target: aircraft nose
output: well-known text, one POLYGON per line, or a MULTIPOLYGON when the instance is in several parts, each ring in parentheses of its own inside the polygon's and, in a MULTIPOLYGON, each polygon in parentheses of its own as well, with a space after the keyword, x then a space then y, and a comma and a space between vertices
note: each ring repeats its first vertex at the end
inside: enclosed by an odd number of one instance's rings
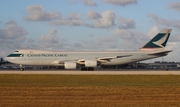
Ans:
POLYGON ((9 61, 9 57, 5 57, 5 60, 8 61, 9 61))
POLYGON ((8 55, 9 56, 5 57, 5 60, 9 62, 10 62, 14 59, 8 55))

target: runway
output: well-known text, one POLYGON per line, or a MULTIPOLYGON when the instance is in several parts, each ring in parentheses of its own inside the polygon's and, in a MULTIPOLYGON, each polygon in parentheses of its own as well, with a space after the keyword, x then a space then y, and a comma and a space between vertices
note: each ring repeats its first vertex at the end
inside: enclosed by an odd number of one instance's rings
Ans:
POLYGON ((0 70, 0 74, 43 74, 60 75, 180 75, 180 71, 178 70, 168 70, 170 71, 162 70, 146 70, 148 71, 144 70, 123 70, 119 71, 115 70, 108 70, 102 71, 104 70, 98 71, 83 71, 71 70, 73 71, 69 70, 43 70, 45 71, 41 70, 28 70, 24 71, 14 70, 0 70))

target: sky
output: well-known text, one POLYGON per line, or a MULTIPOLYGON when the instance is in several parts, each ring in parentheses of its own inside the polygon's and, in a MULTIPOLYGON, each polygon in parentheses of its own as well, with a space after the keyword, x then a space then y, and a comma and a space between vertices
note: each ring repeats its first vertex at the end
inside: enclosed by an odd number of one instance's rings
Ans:
MULTIPOLYGON (((0 14, 1 12, 0 21, 0 57, 4 57, 11 53, 17 49, 41 49, 45 50, 68 51, 115 51, 132 50, 136 50, 140 48, 145 44, 153 37, 163 28, 171 28, 172 32, 166 47, 166 49, 172 49, 173 51, 167 56, 163 58, 163 60, 168 61, 180 61, 180 35, 180 0, 18 0, 14 1, 10 0, 0 0, 0 14)), ((162 62, 162 58, 154 59, 162 62)))

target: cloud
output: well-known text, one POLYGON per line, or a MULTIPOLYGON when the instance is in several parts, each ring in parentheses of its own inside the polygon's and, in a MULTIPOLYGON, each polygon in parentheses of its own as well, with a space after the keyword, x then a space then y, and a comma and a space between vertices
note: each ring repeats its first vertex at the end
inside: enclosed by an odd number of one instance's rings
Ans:
POLYGON ((117 49, 119 45, 118 44, 118 40, 115 38, 111 36, 113 35, 104 35, 106 36, 101 36, 93 40, 83 40, 80 42, 84 45, 81 46, 84 46, 80 49, 91 50, 102 50, 113 49, 117 49))
MULTIPOLYGON (((179 37, 180 33, 174 33, 176 34, 172 33, 174 34, 170 36, 172 37, 169 38, 171 42, 175 42, 180 43, 180 35, 179 37)), ((173 32, 173 30, 171 31, 173 32)))
POLYGON ((126 18, 121 17, 121 16, 117 18, 118 24, 115 23, 116 16, 114 12, 112 11, 105 11, 101 13, 95 12, 97 11, 89 10, 86 15, 86 18, 90 20, 86 22, 83 19, 82 15, 80 15, 74 12, 70 13, 68 17, 62 17, 56 20, 54 20, 50 21, 49 25, 60 26, 66 25, 71 26, 83 26, 95 28, 109 28, 114 26, 118 26, 123 29, 126 29, 135 28, 135 24, 134 20, 126 18))
POLYGON ((16 49, 19 49, 24 47, 24 43, 26 42, 26 37, 24 37, 28 34, 27 32, 23 27, 19 26, 18 26, 16 22, 12 20, 9 20, 4 27, 5 28, 0 29, 0 51, 1 49, 0 53, 0 57, 4 57, 8 55, 10 53, 16 49))
POLYGON ((35 4, 31 5, 30 5, 26 7, 26 10, 27 16, 24 16, 23 19, 29 21, 49 21, 60 18, 61 16, 62 15, 58 12, 47 12, 45 11, 43 6, 42 5, 38 5, 35 4))
POLYGON ((101 13, 95 12, 97 11, 89 10, 86 15, 86 18, 89 19, 89 23, 84 21, 82 17, 82 15, 80 15, 74 12, 70 13, 68 17, 62 17, 59 19, 50 21, 50 25, 59 26, 67 25, 70 26, 83 26, 95 28, 109 28, 114 26, 118 26, 123 29, 126 29, 135 28, 135 21, 131 19, 121 17, 121 16, 117 18, 118 24, 115 23, 116 16, 114 12, 112 11, 105 11, 101 13))
POLYGON ((125 6, 130 4, 134 4, 138 2, 135 0, 103 0, 104 2, 115 5, 121 6, 125 6))
POLYGON ((86 15, 87 18, 92 20, 93 19, 98 19, 102 18, 101 14, 97 12, 91 10, 90 9, 86 15))
MULTIPOLYGON (((145 34, 136 30, 132 29, 130 30, 124 29, 120 29, 118 26, 114 31, 113 35, 117 38, 115 39, 119 39, 121 43, 120 45, 124 47, 120 47, 123 49, 131 50, 138 49, 140 48, 148 42, 148 41, 152 38, 147 35, 150 34, 150 31, 152 31, 151 34, 154 34, 152 33, 153 31, 154 30, 150 30, 154 28, 151 28, 149 31, 149 32, 148 32, 145 34)), ((156 34, 153 35, 153 36, 154 37, 156 34)))
POLYGON ((158 16, 154 14, 151 14, 147 16, 150 17, 152 20, 153 18, 153 20, 156 24, 160 24, 165 26, 178 28, 179 30, 180 26, 180 20, 169 20, 159 17, 158 16))
POLYGON ((132 32, 128 32, 130 31, 124 29, 116 28, 114 31, 114 35, 119 38, 127 40, 130 39, 134 39, 131 33, 132 32))
POLYGON ((80 47, 80 49, 84 46, 80 43, 74 43, 74 47, 77 49, 78 48, 79 49, 80 47))
POLYGON ((64 25, 75 26, 83 26, 81 25, 86 26, 87 25, 84 21, 79 19, 75 19, 63 18, 63 19, 52 21, 51 20, 50 25, 60 26, 64 25))
POLYGON ((95 2, 91 0, 82 0, 83 3, 88 6, 97 6, 95 2))
POLYGON ((135 28, 135 24, 134 20, 130 19, 122 18, 124 17, 120 16, 117 18, 119 24, 121 25, 118 27, 125 29, 135 28))
POLYGON ((64 43, 62 39, 61 39, 56 35, 57 33, 58 32, 54 29, 53 29, 48 32, 49 33, 44 35, 39 37, 37 43, 38 43, 38 47, 41 49, 59 49, 64 47, 64 43))
POLYGON ((174 9, 180 12, 180 2, 176 1, 172 2, 168 5, 169 10, 170 9, 174 9))
MULTIPOLYGON (((0 54, 1 59, 2 58, 7 56, 8 55, 6 51, 7 50, 1 49, 0 54)), ((9 51, 9 53, 10 53, 10 52, 9 51)))
POLYGON ((51 21, 50 20, 50 25, 59 26, 65 25, 74 26, 88 26, 88 24, 87 24, 81 19, 81 15, 78 14, 74 12, 73 12, 69 14, 69 17, 66 17, 51 21))
POLYGON ((141 33, 134 30, 121 29, 117 27, 116 29, 115 27, 113 34, 107 35, 103 35, 96 38, 92 40, 83 40, 78 44, 82 44, 80 49, 91 50, 99 50, 103 51, 110 50, 131 50, 138 49, 144 45, 145 43, 149 41, 149 39, 146 34, 141 33))
POLYGON ((158 26, 153 26, 148 32, 147 34, 149 38, 153 38, 157 33, 159 33, 160 30, 158 26))
MULTIPOLYGON (((114 12, 112 11, 105 11, 101 13, 100 13, 90 10, 87 12, 86 17, 86 18, 90 20, 88 21, 87 22, 83 20, 83 15, 78 14, 74 12, 71 12, 68 17, 63 16, 58 12, 47 12, 45 11, 43 6, 34 4, 32 5, 27 6, 26 10, 27 14, 28 15, 23 17, 23 18, 28 21, 49 21, 49 24, 55 26, 61 26, 65 25, 72 26, 83 26, 95 28, 108 28, 113 26, 116 25, 115 22, 116 16, 114 12)), ((127 29, 130 28, 134 28, 135 22, 131 19, 126 19, 122 17, 119 17, 118 20, 119 23, 121 28, 127 29)), ((90 0, 82 0, 83 2, 88 3, 92 3, 92 1, 90 0)))
POLYGON ((28 33, 24 30, 25 29, 19 26, 17 26, 16 22, 12 20, 10 20, 10 21, 6 23, 6 25, 4 29, 0 29, 0 35, 1 33, 0 37, 4 39, 14 39, 22 37, 28 33))
POLYGON ((0 29, 0 41, 1 47, 3 46, 7 48, 18 48, 22 47, 22 43, 26 41, 25 35, 27 35, 28 34, 26 30, 22 27, 18 26, 16 22, 12 20, 11 20, 7 22, 5 27, 2 29, 0 29))
POLYGON ((110 11, 107 11, 103 12, 100 14, 96 12, 89 11, 87 15, 86 15, 90 20, 91 18, 91 25, 89 26, 96 28, 106 28, 114 26, 114 21, 116 17, 114 12, 110 11))
POLYGON ((81 17, 82 16, 74 12, 71 12, 69 15, 69 19, 80 19, 81 17))

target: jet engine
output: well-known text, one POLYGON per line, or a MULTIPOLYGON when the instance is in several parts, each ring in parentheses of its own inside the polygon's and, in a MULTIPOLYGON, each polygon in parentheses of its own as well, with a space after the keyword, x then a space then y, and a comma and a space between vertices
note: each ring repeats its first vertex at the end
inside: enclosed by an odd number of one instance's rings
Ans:
POLYGON ((85 67, 96 67, 97 65, 97 61, 95 60, 85 60, 85 67))
POLYGON ((76 69, 77 65, 75 62, 65 62, 64 64, 64 68, 67 69, 76 69))

